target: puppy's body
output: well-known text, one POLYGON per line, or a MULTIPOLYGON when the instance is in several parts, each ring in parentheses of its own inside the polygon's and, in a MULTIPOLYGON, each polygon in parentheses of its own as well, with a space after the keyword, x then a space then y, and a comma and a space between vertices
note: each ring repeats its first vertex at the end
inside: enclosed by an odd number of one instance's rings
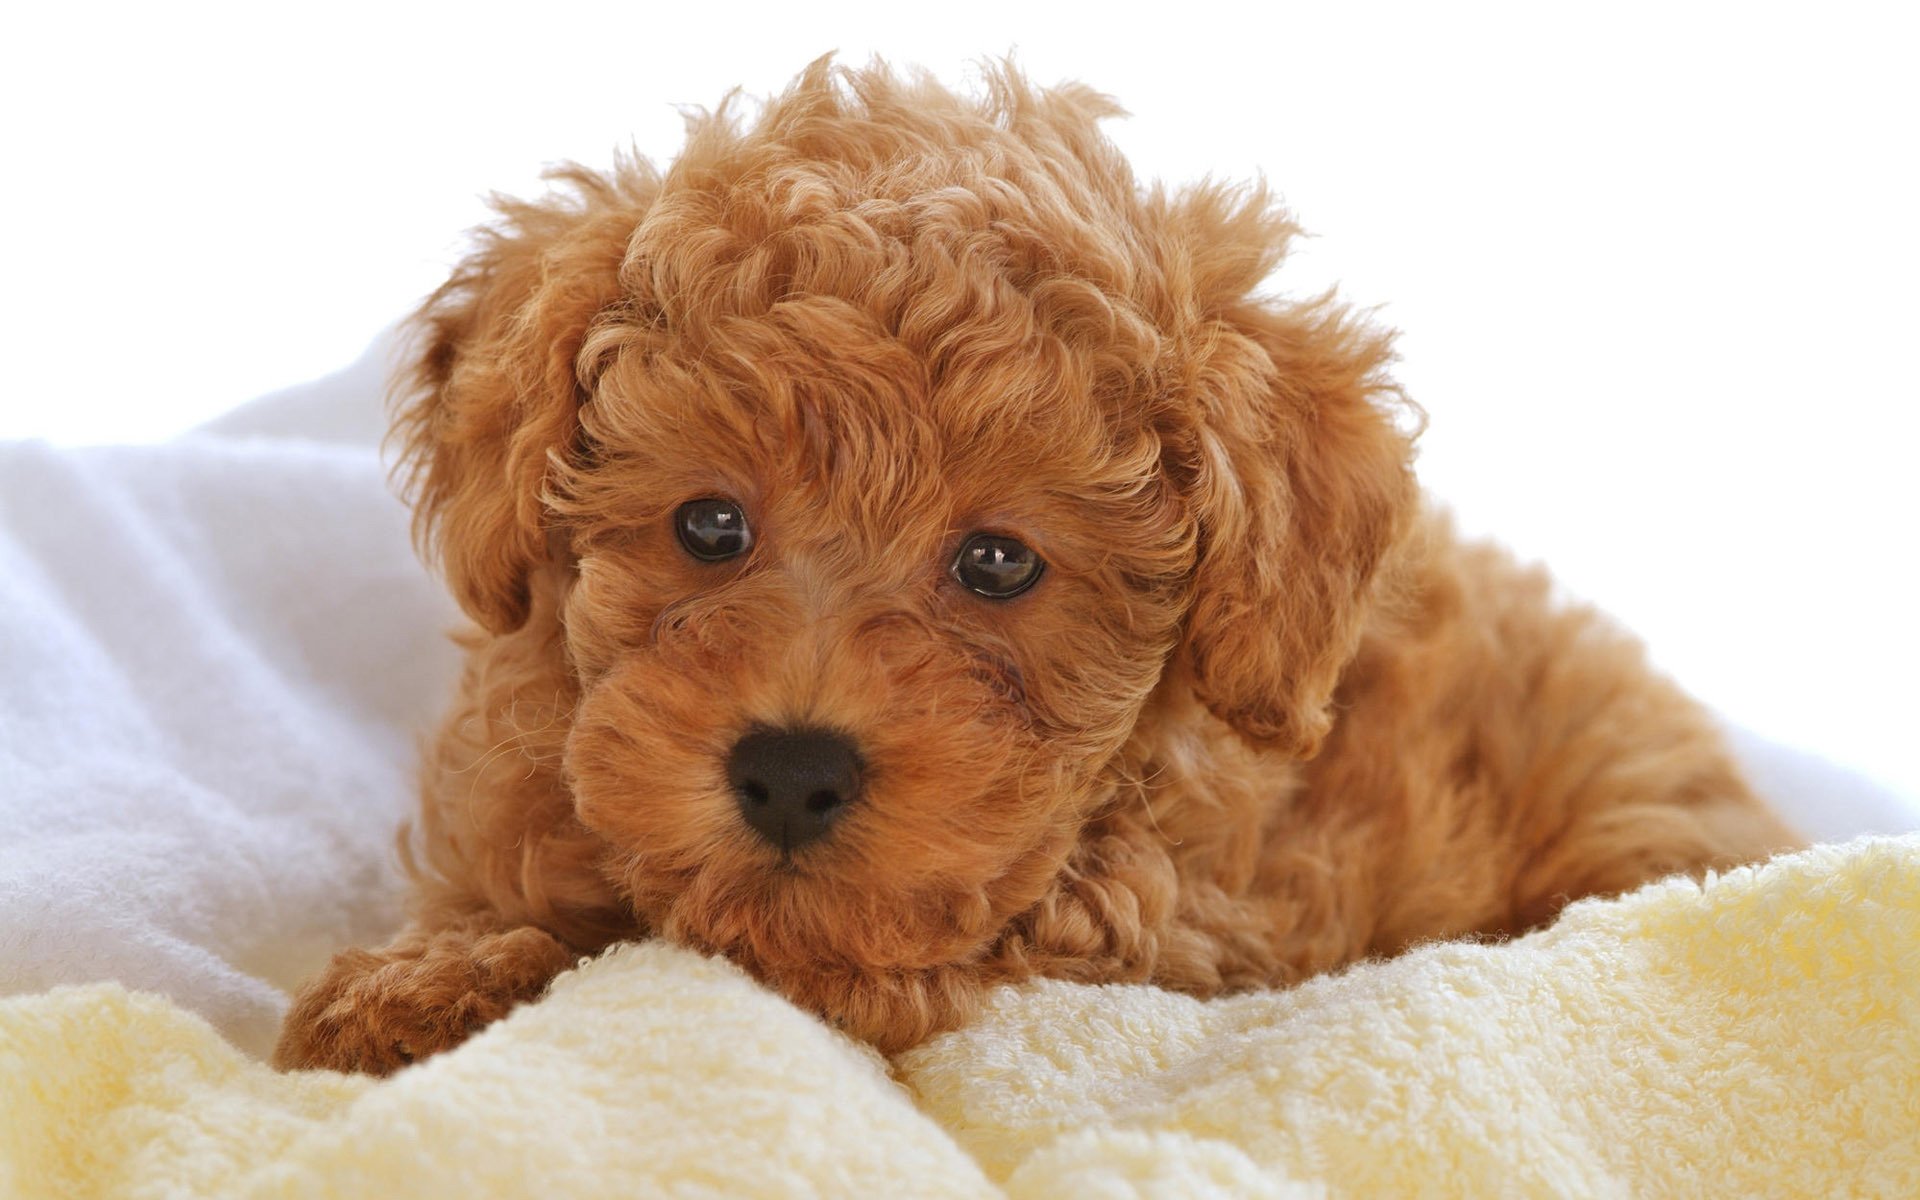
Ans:
POLYGON ((1422 514, 1381 337, 1330 306, 1253 298, 1292 229, 1257 193, 1141 191, 1092 124, 1108 107, 1086 91, 1036 92, 1005 76, 984 105, 870 70, 835 78, 818 65, 749 132, 709 119, 665 179, 639 167, 575 178, 577 201, 507 208, 508 220, 425 310, 426 349, 404 423, 423 519, 475 621, 461 698, 428 763, 416 923, 388 949, 344 954, 295 1006, 280 1062, 384 1070, 452 1044, 611 941, 657 935, 726 954, 801 1004, 889 1050, 964 1020, 984 985, 1032 976, 1150 981, 1196 993, 1281 983, 1430 937, 1525 930, 1574 897, 1756 858, 1793 841, 1738 780, 1708 720, 1592 613, 1554 606, 1545 583, 1422 514), (856 763, 825 836, 797 847, 764 834, 732 765, 750 739, 831 737, 856 763), (999 598, 958 585, 960 559, 981 535, 1045 561, 1031 589, 999 598), (673 532, 687 503, 721 499, 753 529, 751 548, 704 559, 673 532))

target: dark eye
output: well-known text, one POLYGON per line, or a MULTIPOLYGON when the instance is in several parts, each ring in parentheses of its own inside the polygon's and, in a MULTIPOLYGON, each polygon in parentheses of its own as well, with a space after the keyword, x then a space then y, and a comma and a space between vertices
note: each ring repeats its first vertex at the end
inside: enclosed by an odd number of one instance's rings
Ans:
POLYGON ((704 561, 717 561, 737 557, 752 545, 752 535, 740 506, 731 500, 711 498, 691 501, 680 506, 675 515, 675 529, 682 546, 693 556, 704 561))
POLYGON ((1013 538, 976 532, 964 542, 950 571, 956 580, 973 592, 992 599, 1007 599, 1020 594, 1032 586, 1043 572, 1044 563, 1033 550, 1013 538))

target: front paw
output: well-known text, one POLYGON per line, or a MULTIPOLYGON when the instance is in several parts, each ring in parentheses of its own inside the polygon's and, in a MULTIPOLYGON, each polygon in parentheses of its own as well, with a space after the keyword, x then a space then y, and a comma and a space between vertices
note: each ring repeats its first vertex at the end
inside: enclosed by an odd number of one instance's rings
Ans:
POLYGON ((555 976, 573 965, 577 956, 541 929, 523 927, 501 932, 478 934, 459 930, 409 937, 382 951, 349 950, 336 955, 324 972, 303 990, 288 1016, 272 1060, 280 1070, 318 1068, 383 1075, 456 1045, 521 1003, 537 999, 555 976))

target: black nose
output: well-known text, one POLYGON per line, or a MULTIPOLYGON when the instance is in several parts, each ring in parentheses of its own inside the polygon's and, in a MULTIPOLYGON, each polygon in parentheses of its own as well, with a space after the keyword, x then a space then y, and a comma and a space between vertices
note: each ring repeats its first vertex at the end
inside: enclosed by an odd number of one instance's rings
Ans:
POLYGON ((728 778, 746 822, 766 840, 786 851, 794 851, 822 836, 860 790, 860 757, 849 738, 824 730, 758 730, 749 732, 736 743, 728 760, 728 778))

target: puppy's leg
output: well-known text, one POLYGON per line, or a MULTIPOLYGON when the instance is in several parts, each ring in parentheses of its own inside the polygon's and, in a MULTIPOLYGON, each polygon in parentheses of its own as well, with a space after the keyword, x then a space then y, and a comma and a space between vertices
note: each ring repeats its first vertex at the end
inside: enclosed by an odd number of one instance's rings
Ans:
POLYGON ((470 915, 438 926, 418 922, 382 949, 342 951, 299 995, 286 1021, 272 1060, 279 1069, 326 1068, 383 1075, 456 1045, 515 1006, 540 996, 554 977, 574 964, 579 956, 541 928, 508 925, 497 918, 470 915))
POLYGON ((1534 846, 1513 884, 1514 931, 1543 925, 1574 898, 1623 894, 1653 880, 1677 874, 1698 875, 1761 861, 1772 854, 1802 846, 1804 841, 1772 815, 1737 779, 1729 778, 1719 788, 1703 794, 1684 791, 1664 796, 1653 791, 1589 797, 1587 805, 1534 846))
POLYGON ((1558 644, 1559 662, 1540 671, 1530 737, 1515 740, 1532 750, 1511 760, 1523 766, 1501 790, 1518 802, 1510 829, 1518 842, 1510 894, 1517 929, 1543 925, 1571 900, 1591 895, 1617 895, 1671 874, 1693 875, 1748 864, 1805 844, 1748 787, 1711 718, 1696 703, 1644 666, 1636 650, 1607 653, 1599 638, 1591 636, 1558 644))
MULTIPOLYGON (((1468 932, 1515 933, 1544 924, 1572 899, 1622 893, 1664 876, 1736 867, 1803 844, 1748 788, 1708 713, 1648 664, 1640 643, 1592 610, 1557 598, 1545 573, 1518 565, 1496 547, 1456 542, 1444 523, 1436 522, 1407 551, 1397 606, 1383 611, 1341 683, 1342 718, 1320 756, 1308 764, 1309 792, 1300 810, 1338 833, 1338 861, 1369 883, 1354 895, 1371 901, 1370 953, 1392 953, 1416 942, 1468 932)), ((1281 828, 1276 845, 1296 843, 1300 830, 1281 828)))

